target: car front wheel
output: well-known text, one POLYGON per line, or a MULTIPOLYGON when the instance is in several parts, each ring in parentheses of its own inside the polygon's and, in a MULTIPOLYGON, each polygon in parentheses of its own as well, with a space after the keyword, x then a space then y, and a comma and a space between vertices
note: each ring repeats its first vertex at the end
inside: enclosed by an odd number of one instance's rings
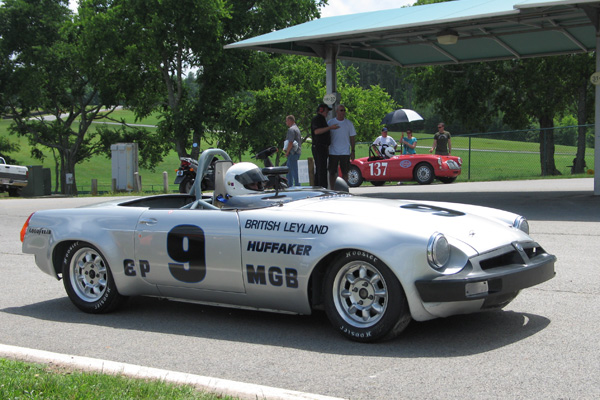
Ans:
POLYGON ((421 163, 416 166, 413 173, 415 181, 421 184, 428 184, 432 183, 435 177, 433 168, 430 164, 426 163, 421 163))
POLYGON ((117 308, 127 299, 118 293, 108 264, 104 256, 93 246, 84 242, 75 242, 68 248, 63 260, 62 273, 64 287, 71 301, 82 311, 97 314, 110 312, 117 308))
POLYGON ((333 326, 344 336, 352 340, 360 342, 371 342, 391 339, 398 335, 408 324, 411 319, 405 294, 398 280, 388 267, 375 256, 366 252, 357 250, 347 250, 337 258, 327 273, 324 284, 325 309, 328 317, 333 326))
POLYGON ((348 185, 351 187, 356 187, 360 186, 363 182, 363 178, 359 168, 355 165, 351 165, 348 172, 348 185))

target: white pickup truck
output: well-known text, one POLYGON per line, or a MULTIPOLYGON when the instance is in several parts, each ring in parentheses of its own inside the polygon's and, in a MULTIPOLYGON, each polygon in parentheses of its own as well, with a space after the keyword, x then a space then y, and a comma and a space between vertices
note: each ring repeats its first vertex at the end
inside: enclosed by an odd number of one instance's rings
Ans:
POLYGON ((8 192, 10 197, 18 197, 23 187, 27 186, 28 182, 28 168, 23 166, 8 165, 3 157, 0 157, 0 192, 8 192))

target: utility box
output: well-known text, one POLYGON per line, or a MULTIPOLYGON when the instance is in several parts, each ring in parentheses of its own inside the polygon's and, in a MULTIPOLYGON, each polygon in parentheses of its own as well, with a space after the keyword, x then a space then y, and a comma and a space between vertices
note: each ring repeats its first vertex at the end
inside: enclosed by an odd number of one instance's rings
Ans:
POLYGON ((26 197, 46 196, 51 194, 51 173, 50 168, 44 168, 40 165, 41 166, 27 166, 29 173, 28 178, 28 182, 27 186, 23 188, 21 192, 21 196, 26 197))
POLYGON ((135 175, 138 171, 138 147, 137 143, 119 143, 111 145, 112 167, 112 179, 116 181, 115 189, 118 191, 135 191, 136 189, 135 175))

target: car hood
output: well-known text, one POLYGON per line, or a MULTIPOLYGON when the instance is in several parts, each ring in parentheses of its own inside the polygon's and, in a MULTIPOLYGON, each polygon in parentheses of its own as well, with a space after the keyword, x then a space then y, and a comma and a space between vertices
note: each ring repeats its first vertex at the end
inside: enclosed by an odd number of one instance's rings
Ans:
POLYGON ((295 207, 304 211, 320 212, 348 216, 344 220, 356 226, 357 231, 366 224, 375 225, 377 229, 390 230, 391 235, 395 232, 420 236, 426 241, 435 232, 439 232, 445 235, 459 240, 473 248, 479 254, 513 242, 532 241, 528 235, 511 225, 519 215, 508 212, 491 208, 456 203, 378 199, 367 198, 355 196, 312 199, 296 202, 295 207))

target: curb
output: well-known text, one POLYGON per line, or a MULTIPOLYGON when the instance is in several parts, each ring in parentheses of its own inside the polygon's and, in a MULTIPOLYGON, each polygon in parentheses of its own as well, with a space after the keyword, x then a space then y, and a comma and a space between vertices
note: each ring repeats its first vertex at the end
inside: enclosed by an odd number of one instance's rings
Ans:
POLYGON ((150 379, 176 384, 182 384, 191 385, 204 391, 220 395, 226 395, 243 399, 254 400, 258 399, 279 400, 341 400, 343 399, 270 387, 184 373, 123 363, 78 356, 61 354, 38 350, 0 344, 0 357, 27 362, 57 365, 87 372, 95 372, 113 375, 121 375, 133 378, 150 379))

